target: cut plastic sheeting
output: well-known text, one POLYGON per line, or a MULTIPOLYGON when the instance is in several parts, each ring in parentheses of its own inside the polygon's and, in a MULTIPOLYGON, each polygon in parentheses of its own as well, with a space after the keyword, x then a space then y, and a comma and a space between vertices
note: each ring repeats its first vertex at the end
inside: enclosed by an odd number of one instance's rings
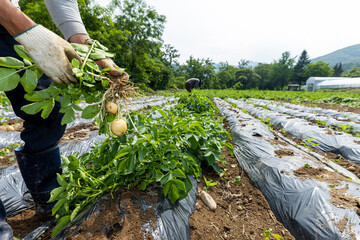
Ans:
MULTIPOLYGON (((297 239, 327 239, 354 239, 355 236, 360 239, 360 221, 358 216, 353 208, 343 208, 334 206, 331 202, 331 197, 327 183, 312 179, 302 180, 294 175, 293 171, 304 166, 306 164, 314 168, 329 168, 325 164, 308 154, 295 147, 290 145, 285 147, 295 152, 294 156, 288 156, 280 158, 276 156, 275 150, 282 147, 282 144, 271 144, 274 139, 273 134, 269 132, 264 124, 239 110, 231 109, 230 105, 216 97, 215 102, 221 113, 225 116, 230 128, 234 145, 234 153, 240 165, 246 172, 253 182, 253 184, 261 190, 277 218, 293 235, 297 239), (338 225, 343 219, 347 220, 345 228, 340 231, 338 225)), ((344 180, 338 188, 344 188, 348 186, 346 193, 357 199, 360 195, 360 188, 359 181, 344 180)))
POLYGON ((339 135, 334 134, 330 135, 327 133, 326 129, 318 127, 303 119, 293 118, 289 118, 289 116, 266 110, 262 108, 258 108, 240 101, 232 99, 228 99, 229 102, 237 104, 237 106, 244 109, 259 118, 268 119, 272 125, 273 125, 284 130, 295 138, 300 139, 308 145, 313 147, 323 152, 332 152, 341 155, 348 160, 360 165, 360 146, 355 142, 359 140, 350 134, 342 133, 339 135))
POLYGON ((17 131, 11 132, 1 132, 0 130, 0 148, 4 148, 11 144, 20 144, 24 142, 20 139, 20 132, 15 132, 17 131))
POLYGON ((84 153, 89 152, 94 144, 102 143, 105 140, 106 136, 104 135, 100 135, 99 136, 98 131, 92 131, 88 137, 80 139, 76 139, 70 140, 65 142, 60 145, 60 149, 61 155, 67 156, 73 154, 76 152, 78 152, 80 156, 84 153))
MULTIPOLYGON (((27 209, 30 209, 34 204, 31 196, 26 186, 19 170, 16 163, 10 166, 0 169, 0 198, 4 204, 8 217, 11 217, 27 209)), ((81 155, 84 153, 89 151, 92 145, 98 142, 102 142, 105 137, 103 136, 99 136, 97 132, 93 132, 87 140, 85 139, 78 141, 77 140, 66 142, 60 145, 60 150, 61 154, 66 156, 77 152, 81 155)))
POLYGON ((31 196, 24 182, 20 172, 15 164, 8 167, 0 169, 0 197, 5 207, 8 218, 14 216, 21 212, 34 206, 31 196))
MULTIPOLYGON (((163 197, 160 188, 154 187, 147 189, 145 195, 151 196, 155 193, 158 197, 158 202, 154 205, 147 202, 143 199, 139 197, 134 198, 132 202, 136 205, 140 205, 140 209, 143 211, 152 208, 156 214, 157 222, 147 222, 141 227, 143 232, 150 233, 154 239, 159 239, 164 240, 168 239, 185 240, 190 240, 190 230, 189 219, 195 207, 197 191, 197 182, 195 178, 190 178, 193 185, 193 187, 186 198, 179 201, 175 204, 171 204, 168 199, 163 197)), ((104 202, 106 198, 102 197, 92 205, 81 212, 78 216, 53 238, 55 240, 59 240, 63 239, 67 236, 76 237, 85 221, 92 219, 101 212, 104 202)), ((119 206, 119 210, 117 214, 119 217, 119 222, 126 217, 128 213, 122 208, 123 204, 120 199, 119 206)), ((112 228, 108 226, 104 226, 104 231, 105 233, 112 228)))
POLYGON ((129 103, 127 107, 129 111, 134 111, 136 110, 145 108, 149 106, 159 106, 165 104, 169 102, 171 102, 175 101, 175 98, 173 97, 166 97, 168 98, 154 99, 151 101, 143 101, 133 102, 129 103))

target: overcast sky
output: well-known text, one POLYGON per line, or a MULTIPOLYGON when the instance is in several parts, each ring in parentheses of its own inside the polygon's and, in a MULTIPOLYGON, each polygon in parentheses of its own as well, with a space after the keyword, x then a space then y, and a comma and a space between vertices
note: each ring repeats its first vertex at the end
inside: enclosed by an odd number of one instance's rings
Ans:
MULTIPOLYGON (((174 46, 180 53, 180 63, 184 63, 191 55, 196 58, 208 58, 216 62, 224 61, 236 65, 242 59, 270 63, 280 58, 283 52, 290 51, 292 57, 299 56, 305 48, 312 59, 348 46, 360 43, 360 0, 245 0, 145 0, 147 4, 154 7, 159 14, 165 15, 167 20, 163 36, 164 43, 174 46)), ((94 0, 104 6, 110 0, 94 0)))

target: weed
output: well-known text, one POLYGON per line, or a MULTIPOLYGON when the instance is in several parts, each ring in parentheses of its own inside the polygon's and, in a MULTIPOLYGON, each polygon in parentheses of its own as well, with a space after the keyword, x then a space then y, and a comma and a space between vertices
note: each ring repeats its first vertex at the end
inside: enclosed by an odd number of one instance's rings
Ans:
POLYGON ((242 112, 246 114, 250 114, 249 113, 246 109, 241 109, 242 112))
POLYGON ((326 126, 326 122, 324 121, 317 120, 317 124, 319 125, 326 126))
POLYGON ((213 182, 213 180, 207 180, 205 176, 203 176, 204 180, 206 186, 202 188, 207 192, 210 188, 210 187, 218 185, 217 184, 217 182, 213 182))
POLYGON ((272 230, 270 227, 269 229, 264 231, 265 240, 270 240, 271 238, 272 237, 273 237, 277 240, 283 240, 285 239, 281 236, 277 234, 273 234, 272 231, 272 230))
POLYGON ((238 183, 237 184, 242 186, 243 187, 246 185, 242 183, 241 180, 241 176, 237 176, 234 178, 234 182, 238 183))
POLYGON ((264 109, 269 110, 271 109, 266 105, 260 106, 264 109))
MULTIPOLYGON (((0 159, 4 158, 4 156, 10 153, 16 148, 22 145, 20 144, 11 144, 9 145, 4 148, 0 149, 0 159)), ((12 158, 9 158, 9 161, 13 161, 14 160, 13 156, 12 158)))

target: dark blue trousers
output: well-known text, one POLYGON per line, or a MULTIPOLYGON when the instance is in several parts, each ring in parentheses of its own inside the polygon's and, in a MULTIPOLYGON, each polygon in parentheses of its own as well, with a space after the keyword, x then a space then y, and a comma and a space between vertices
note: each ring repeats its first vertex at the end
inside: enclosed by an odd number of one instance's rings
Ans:
MULTIPOLYGON (((21 133, 21 138, 24 142, 24 147, 22 151, 27 154, 35 154, 57 146, 64 133, 66 126, 61 124, 61 121, 63 114, 58 112, 61 106, 59 102, 56 102, 53 110, 47 119, 43 119, 40 114, 32 115, 27 114, 21 110, 21 107, 30 103, 24 97, 25 93, 26 93, 21 84, 20 84, 13 90, 6 92, 7 97, 11 102, 14 111, 17 116, 24 120, 24 129, 21 133)), ((22 60, 16 53, 13 46, 17 43, 9 33, 0 24, 0 57, 11 56, 22 60)), ((51 84, 52 80, 44 74, 39 80, 36 90, 41 90, 46 88, 51 84)), ((6 218, 5 212, 0 199, 0 221, 6 218)), ((55 162, 61 160, 55 159, 48 159, 46 160, 55 162)), ((46 175, 46 172, 39 173, 46 175)))
MULTIPOLYGON (((21 138, 24 142, 24 152, 29 153, 35 153, 40 152, 52 147, 56 146, 63 135, 66 127, 65 125, 61 126, 61 121, 63 114, 58 112, 61 106, 59 102, 56 102, 54 109, 47 119, 42 119, 41 114, 31 115, 27 114, 21 110, 21 107, 30 103, 31 103, 24 98, 25 93, 26 93, 21 84, 20 84, 13 90, 6 92, 7 97, 11 102, 14 111, 17 116, 24 120, 24 129, 21 134, 21 138)), ((0 57, 11 56, 22 60, 16 53, 14 50, 14 44, 18 44, 17 43, 0 24, 0 57)), ((38 83, 37 90, 45 89, 51 84, 52 80, 44 74, 43 74, 38 83)))

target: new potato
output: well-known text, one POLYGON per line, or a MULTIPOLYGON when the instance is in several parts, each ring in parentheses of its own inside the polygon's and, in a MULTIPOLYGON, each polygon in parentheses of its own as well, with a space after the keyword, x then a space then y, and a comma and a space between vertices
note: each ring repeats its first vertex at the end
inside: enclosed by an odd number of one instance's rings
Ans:
POLYGON ((111 122, 111 131, 114 135, 118 136, 122 136, 127 130, 127 125, 125 119, 117 119, 111 122))
POLYGON ((113 114, 117 113, 118 109, 118 107, 116 103, 110 101, 106 103, 105 108, 106 112, 110 113, 108 114, 113 114))

